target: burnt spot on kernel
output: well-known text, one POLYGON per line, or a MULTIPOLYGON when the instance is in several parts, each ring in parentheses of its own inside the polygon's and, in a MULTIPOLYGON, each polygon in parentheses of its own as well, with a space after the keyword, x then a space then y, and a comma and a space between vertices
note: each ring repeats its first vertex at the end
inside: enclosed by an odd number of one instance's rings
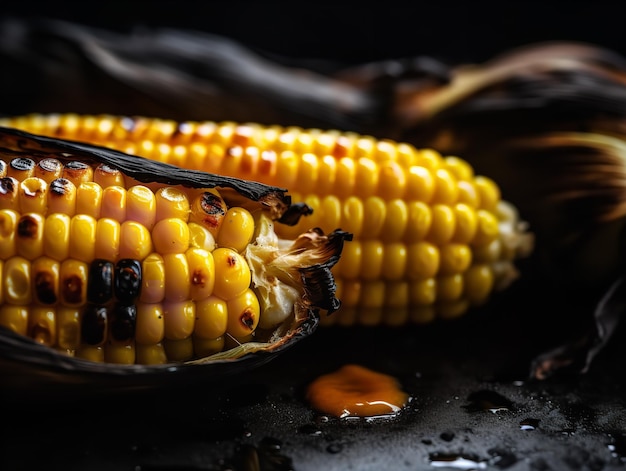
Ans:
POLYGON ((0 195, 12 195, 16 194, 19 183, 15 178, 11 177, 5 177, 0 180, 0 195))
POLYGON ((83 301, 83 279, 77 274, 73 274, 65 277, 62 281, 61 286, 62 296, 65 302, 66 303, 72 305, 80 305, 83 301))
POLYGON ((34 160, 29 158, 25 158, 19 157, 21 158, 16 158, 11 160, 9 167, 10 167, 10 171, 16 172, 20 174, 25 174, 30 175, 34 169, 36 164, 34 160))
POLYGON ((103 304, 109 301, 113 296, 113 278, 114 266, 113 262, 101 259, 96 259, 91 262, 89 269, 87 290, 87 300, 92 303, 99 304, 103 304))
POLYGON ((35 274, 34 281, 35 294, 39 302, 50 305, 57 303, 57 296, 55 286, 55 281, 56 277, 53 273, 46 271, 40 271, 35 274))
POLYGON ((38 220, 31 215, 27 214, 21 216, 18 221, 17 228, 17 234, 19 238, 32 239, 37 237, 40 229, 38 220))
POLYGON ((89 181, 93 179, 93 171, 91 167, 87 164, 83 162, 77 161, 69 161, 64 167, 62 176, 67 179, 73 182, 77 186, 84 181, 89 181))
POLYGON ((69 180, 65 178, 58 178, 53 180, 50 184, 49 191, 51 197, 62 197, 72 193, 75 189, 75 185, 69 180))
POLYGON ((215 228, 219 227, 226 213, 226 209, 224 201, 218 196, 210 192, 206 192, 201 195, 199 204, 202 212, 202 220, 205 225, 210 228, 215 228))
POLYGON ((137 313, 135 305, 127 305, 116 303, 111 313, 110 324, 110 330, 111 336, 114 340, 122 342, 127 342, 134 339, 135 335, 136 321, 137 313))
POLYGON ((120 259, 115 266, 114 278, 114 293, 116 298, 121 302, 128 305, 132 304, 139 296, 141 291, 142 277, 142 270, 140 261, 132 259, 120 259))
POLYGON ((199 270, 194 270, 194 271, 191 275, 191 283, 195 286, 199 286, 204 287, 207 281, 206 273, 202 270, 197 269, 199 270))
POLYGON ((102 345, 105 341, 108 327, 108 314, 106 306, 98 306, 93 304, 89 304, 84 311, 81 324, 81 337, 83 342, 89 345, 96 346, 102 345))
POLYGON ((256 316, 254 310, 251 308, 246 308, 241 314, 239 319, 242 324, 251 331, 253 331, 255 327, 256 321, 256 316))

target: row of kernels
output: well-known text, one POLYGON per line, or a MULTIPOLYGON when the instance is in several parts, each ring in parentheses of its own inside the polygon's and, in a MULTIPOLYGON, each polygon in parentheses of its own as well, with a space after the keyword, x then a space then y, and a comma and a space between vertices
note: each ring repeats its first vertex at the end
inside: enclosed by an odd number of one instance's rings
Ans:
POLYGON ((404 278, 408 280, 416 280, 427 279, 437 275, 451 275, 462 273, 469 268, 472 262, 472 251, 466 244, 450 243, 439 246, 426 241, 422 241, 410 244, 396 243, 386 244, 380 241, 353 241, 346 245, 341 258, 334 269, 337 276, 347 279, 381 280, 399 280, 404 278))

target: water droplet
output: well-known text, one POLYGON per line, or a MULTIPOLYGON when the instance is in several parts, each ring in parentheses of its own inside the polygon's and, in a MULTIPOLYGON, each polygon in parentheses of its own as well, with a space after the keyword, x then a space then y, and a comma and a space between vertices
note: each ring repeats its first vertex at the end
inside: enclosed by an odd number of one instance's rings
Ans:
POLYGON ((523 430, 534 430, 537 428, 540 421, 539 419, 529 418, 527 418, 521 421, 520 422, 520 429, 523 430))
POLYGON ((482 460, 476 456, 470 455, 462 455, 439 453, 433 453, 428 456, 432 467, 441 467, 452 468, 462 470, 470 470, 487 469, 487 460, 482 460))
POLYGON ((334 443, 329 445, 328 445, 326 449, 329 453, 335 454, 340 453, 343 449, 343 445, 339 443, 334 443))
POLYGON ((513 404, 511 401, 495 391, 487 390, 482 390, 471 393, 467 400, 471 403, 462 407, 470 412, 485 411, 489 411, 493 413, 503 412, 514 410, 513 404))
POLYGON ((305 434, 303 435, 317 436, 321 436, 322 432, 316 425, 312 424, 305 424, 298 429, 298 433, 305 434))

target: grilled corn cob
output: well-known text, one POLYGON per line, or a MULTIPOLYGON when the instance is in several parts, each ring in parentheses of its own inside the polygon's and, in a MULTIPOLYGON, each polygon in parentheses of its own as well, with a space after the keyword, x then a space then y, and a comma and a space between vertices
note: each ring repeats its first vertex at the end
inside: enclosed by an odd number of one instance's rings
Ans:
POLYGON ((338 312, 322 319, 322 325, 427 323, 437 318, 453 318, 485 302, 493 291, 507 286, 518 274, 514 263, 532 248, 532 237, 513 206, 502 199, 498 185, 486 176, 476 175, 468 163, 455 156, 443 156, 431 148, 419 150, 409 144, 338 131, 224 122, 182 122, 136 117, 65 115, 31 115, 5 119, 4 124, 42 134, 95 143, 179 166, 264 182, 290 189, 293 200, 304 202, 313 209, 313 214, 294 225, 278 228, 279 235, 289 238, 311 227, 321 227, 325 232, 339 226, 354 235, 354 240, 345 246, 341 259, 333 271, 342 305, 338 312))
POLYGON ((279 239, 274 231, 275 223, 293 223, 311 210, 303 204, 291 205, 289 197, 279 188, 187 170, 91 146, 79 146, 10 129, 0 129, 0 326, 81 359, 118 364, 156 364, 194 360, 206 357, 234 357, 285 337, 311 316, 311 309, 333 311, 339 306, 330 269, 335 264, 348 233, 337 230, 325 235, 318 229, 304 232, 292 240, 279 239))

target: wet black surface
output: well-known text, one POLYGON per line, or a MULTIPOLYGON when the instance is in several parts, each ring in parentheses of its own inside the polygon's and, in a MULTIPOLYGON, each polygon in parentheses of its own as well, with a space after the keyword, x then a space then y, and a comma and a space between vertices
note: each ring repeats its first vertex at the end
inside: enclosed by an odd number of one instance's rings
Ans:
POLYGON ((0 469, 133 470, 379 470, 383 469, 606 470, 622 469, 626 463, 626 371, 621 330, 586 375, 562 374, 542 382, 527 380, 529 362, 534 354, 576 332, 582 315, 559 299, 541 299, 548 293, 519 284, 481 311, 445 325, 392 329, 323 327, 269 363, 221 385, 203 381, 177 390, 81 396, 69 392, 65 398, 49 396, 44 389, 17 397, 6 390, 11 378, 4 378, 4 414, 0 452, 0 469), (343 420, 321 416, 311 409, 303 396, 307 385, 318 376, 348 363, 357 363, 396 377, 413 399, 395 419, 343 420))

